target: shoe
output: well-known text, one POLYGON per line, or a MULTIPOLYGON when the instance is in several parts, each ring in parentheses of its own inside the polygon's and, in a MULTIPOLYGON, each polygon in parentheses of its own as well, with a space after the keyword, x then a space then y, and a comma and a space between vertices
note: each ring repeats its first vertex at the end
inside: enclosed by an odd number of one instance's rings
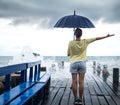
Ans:
POLYGON ((75 105, 83 105, 83 103, 81 99, 75 99, 74 104, 75 105))
POLYGON ((83 105, 83 101, 81 99, 77 100, 80 101, 78 103, 79 105, 83 105))
POLYGON ((74 104, 74 105, 78 105, 79 103, 79 99, 75 99, 74 104))

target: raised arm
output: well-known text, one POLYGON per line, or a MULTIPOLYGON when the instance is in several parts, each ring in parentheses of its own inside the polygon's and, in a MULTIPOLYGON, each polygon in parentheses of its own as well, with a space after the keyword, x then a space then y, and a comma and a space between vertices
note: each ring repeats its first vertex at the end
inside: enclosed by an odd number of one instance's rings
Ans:
POLYGON ((113 36, 115 35, 113 34, 110 35, 109 33, 108 35, 99 37, 96 37, 96 40, 100 40, 106 38, 113 36))

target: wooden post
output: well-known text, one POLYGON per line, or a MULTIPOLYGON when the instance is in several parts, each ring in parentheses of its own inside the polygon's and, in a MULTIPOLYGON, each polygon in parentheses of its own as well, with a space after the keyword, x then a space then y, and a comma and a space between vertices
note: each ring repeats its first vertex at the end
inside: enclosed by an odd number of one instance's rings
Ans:
POLYGON ((41 71, 46 71, 46 67, 41 67, 41 71))
POLYGON ((113 68, 113 84, 114 86, 118 86, 119 84, 119 68, 113 68))

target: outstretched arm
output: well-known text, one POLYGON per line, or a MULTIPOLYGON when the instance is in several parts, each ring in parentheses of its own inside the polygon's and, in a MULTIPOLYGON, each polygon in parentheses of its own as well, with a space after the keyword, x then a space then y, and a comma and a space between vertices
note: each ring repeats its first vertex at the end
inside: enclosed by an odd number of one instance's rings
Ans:
POLYGON ((96 40, 100 40, 106 38, 113 36, 115 35, 113 34, 110 35, 109 33, 108 35, 100 37, 96 37, 96 40))

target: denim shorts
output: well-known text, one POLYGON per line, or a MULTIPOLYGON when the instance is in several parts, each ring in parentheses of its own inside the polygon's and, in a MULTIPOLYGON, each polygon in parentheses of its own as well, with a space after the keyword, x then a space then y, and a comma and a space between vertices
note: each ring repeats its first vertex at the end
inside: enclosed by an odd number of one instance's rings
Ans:
POLYGON ((79 73, 77 74, 82 73, 86 73, 86 61, 80 61, 72 63, 70 65, 70 72, 73 73, 79 73))

